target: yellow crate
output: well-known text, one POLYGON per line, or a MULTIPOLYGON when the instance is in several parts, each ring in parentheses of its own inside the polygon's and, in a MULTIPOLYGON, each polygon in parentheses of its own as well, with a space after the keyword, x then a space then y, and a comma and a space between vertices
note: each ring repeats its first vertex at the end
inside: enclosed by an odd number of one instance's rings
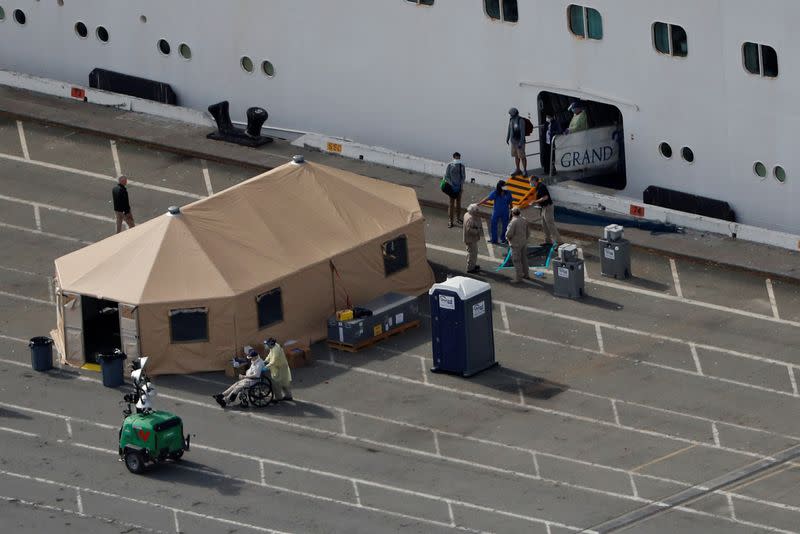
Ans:
POLYGON ((348 321, 354 319, 354 313, 352 309, 347 309, 345 310, 340 310, 336 312, 336 317, 338 321, 348 321))

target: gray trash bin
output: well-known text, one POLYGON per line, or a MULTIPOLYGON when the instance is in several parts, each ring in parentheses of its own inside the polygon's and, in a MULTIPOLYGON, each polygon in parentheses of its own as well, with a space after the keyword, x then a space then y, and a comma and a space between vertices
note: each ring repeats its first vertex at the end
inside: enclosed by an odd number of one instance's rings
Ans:
POLYGON ((53 368, 53 355, 52 351, 53 341, 50 337, 40 337, 42 336, 30 339, 29 344, 31 351, 31 360, 33 370, 42 372, 47 371, 53 368))
POLYGON ((111 354, 100 354, 97 358, 100 363, 102 374, 102 381, 104 386, 109 387, 117 387, 124 384, 124 361, 127 356, 118 349, 111 354))

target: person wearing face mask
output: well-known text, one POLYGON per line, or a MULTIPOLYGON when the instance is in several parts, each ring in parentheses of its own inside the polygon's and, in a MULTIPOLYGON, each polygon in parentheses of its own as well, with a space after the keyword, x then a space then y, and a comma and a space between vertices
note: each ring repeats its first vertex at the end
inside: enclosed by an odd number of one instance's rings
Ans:
POLYGON ((448 213, 449 219, 448 228, 452 228, 455 223, 462 225, 463 221, 461 217, 461 201, 463 190, 463 185, 466 179, 466 170, 465 166, 461 160, 461 156, 458 151, 453 154, 453 161, 448 164, 445 173, 443 181, 443 191, 449 196, 449 204, 448 213))

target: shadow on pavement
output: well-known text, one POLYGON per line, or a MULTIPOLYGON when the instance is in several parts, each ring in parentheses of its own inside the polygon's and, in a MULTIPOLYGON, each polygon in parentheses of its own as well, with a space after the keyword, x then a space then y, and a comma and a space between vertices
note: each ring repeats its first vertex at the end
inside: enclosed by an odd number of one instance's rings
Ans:
POLYGON ((241 492, 244 482, 231 478, 221 471, 192 461, 183 460, 170 466, 170 461, 162 465, 151 466, 147 472, 147 477, 168 483, 190 485, 214 490, 222 495, 237 495, 241 492))

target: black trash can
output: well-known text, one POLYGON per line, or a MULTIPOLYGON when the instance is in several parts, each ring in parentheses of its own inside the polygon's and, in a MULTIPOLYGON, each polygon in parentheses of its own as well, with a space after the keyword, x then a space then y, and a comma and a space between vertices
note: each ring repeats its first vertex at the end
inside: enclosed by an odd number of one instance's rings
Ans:
POLYGON ((102 381, 104 386, 114 388, 124 384, 124 361, 127 357, 124 353, 117 349, 111 354, 100 354, 97 358, 100 363, 102 374, 102 381))
POLYGON ((48 337, 35 337, 29 340, 29 346, 31 350, 31 360, 33 370, 41 372, 49 370, 53 368, 53 356, 52 352, 53 340, 48 337))

